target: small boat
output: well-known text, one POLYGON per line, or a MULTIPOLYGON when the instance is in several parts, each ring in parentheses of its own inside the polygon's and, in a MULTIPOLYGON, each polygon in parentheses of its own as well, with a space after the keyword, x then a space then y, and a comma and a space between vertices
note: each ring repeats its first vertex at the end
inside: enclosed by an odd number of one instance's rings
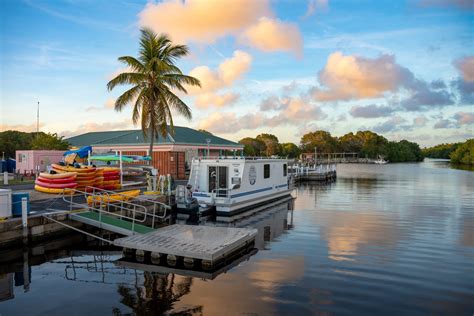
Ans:
POLYGON ((373 162, 376 164, 382 164, 380 165, 384 164, 386 164, 389 162, 387 161, 382 158, 379 158, 373 162))
POLYGON ((267 203, 289 197, 292 190, 288 172, 288 159, 231 157, 206 157, 202 158, 193 158, 187 188, 190 199, 195 199, 202 208, 215 207, 216 216, 233 216, 267 203))

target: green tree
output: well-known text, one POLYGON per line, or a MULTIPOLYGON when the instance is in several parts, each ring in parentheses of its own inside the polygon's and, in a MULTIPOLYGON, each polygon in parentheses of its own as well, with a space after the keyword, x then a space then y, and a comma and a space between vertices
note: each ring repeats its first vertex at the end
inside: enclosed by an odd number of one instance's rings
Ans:
POLYGON ((350 132, 339 138, 338 139, 340 150, 347 153, 351 152, 354 153, 358 153, 361 151, 363 144, 363 140, 359 137, 354 134, 354 133, 350 132))
POLYGON ((263 153, 267 156, 278 155, 280 152, 280 146, 278 138, 274 135, 264 133, 257 136, 256 139, 264 143, 265 143, 265 149, 263 153))
POLYGON ((420 148, 418 144, 404 140, 397 142, 389 142, 384 146, 386 155, 385 158, 391 162, 398 162, 419 161, 423 161, 423 155, 420 148))
POLYGON ((299 147, 296 144, 292 143, 282 143, 281 146, 281 155, 285 157, 293 158, 297 158, 300 155, 301 151, 299 147))
POLYGON ((388 141, 386 138, 373 132, 369 131, 360 131, 356 133, 356 137, 357 137, 361 140, 362 146, 360 150, 359 155, 362 157, 376 158, 380 155, 381 156, 386 156, 386 150, 385 146, 387 145, 388 141))
POLYGON ((310 132, 302 136, 301 141, 300 141, 303 152, 314 152, 316 147, 318 153, 329 153, 336 152, 338 148, 337 140, 333 137, 332 137, 330 133, 326 131, 318 130, 320 131, 310 132))
POLYGON ((27 150, 31 149, 32 133, 29 133, 12 130, 7 130, 9 131, 0 132, 0 156, 3 152, 6 158, 15 158, 15 154, 16 150, 27 150))
POLYGON ((41 132, 36 136, 34 136, 31 142, 31 149, 54 150, 64 150, 68 149, 69 145, 68 141, 63 140, 64 137, 60 137, 55 133, 45 133, 41 132))
POLYGON ((266 146, 264 142, 255 138, 247 137, 242 139, 238 142, 243 145, 244 145, 244 155, 249 156, 260 156, 265 152, 266 148, 266 146))
POLYGON ((455 151, 451 153, 450 158, 451 158, 451 162, 456 163, 470 165, 474 165, 474 139, 469 139, 463 143, 460 144, 455 151))
POLYGON ((126 105, 133 104, 132 120, 136 125, 141 120, 141 127, 145 136, 149 137, 150 141, 149 154, 153 152, 154 139, 159 135, 166 137, 168 133, 174 136, 174 127, 172 113, 172 109, 190 120, 192 116, 190 109, 173 91, 180 91, 187 94, 186 86, 200 86, 199 80, 193 77, 184 75, 175 64, 176 60, 188 54, 188 47, 184 45, 174 45, 166 34, 158 35, 150 29, 141 29, 140 49, 138 58, 130 56, 122 56, 117 59, 131 68, 129 72, 121 73, 107 83, 107 87, 109 91, 120 85, 133 85, 130 89, 124 92, 115 102, 115 111, 122 111, 126 105))
POLYGON ((455 151, 462 143, 454 143, 448 144, 450 143, 444 144, 445 143, 431 147, 422 149, 422 152, 425 157, 434 158, 446 159, 450 159, 450 157, 451 153, 455 151))

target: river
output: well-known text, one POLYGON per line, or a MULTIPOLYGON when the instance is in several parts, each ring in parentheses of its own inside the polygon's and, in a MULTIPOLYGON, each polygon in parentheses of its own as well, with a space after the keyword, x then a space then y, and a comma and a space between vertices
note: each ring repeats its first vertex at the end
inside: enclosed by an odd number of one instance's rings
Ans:
POLYGON ((252 226, 259 229, 256 244, 258 251, 243 258, 216 275, 160 272, 150 272, 116 264, 121 252, 113 251, 93 251, 74 249, 57 253, 27 268, 28 275, 22 273, 23 263, 11 263, 0 265, 0 315, 124 315, 128 314, 149 315, 166 314, 197 315, 421 315, 433 314, 474 315, 474 171, 452 169, 446 161, 428 160, 422 163, 375 165, 337 165, 338 179, 331 185, 302 184, 296 189, 294 203, 285 204, 239 222, 236 226, 252 226), (30 279, 29 287, 25 289, 25 277, 30 279))

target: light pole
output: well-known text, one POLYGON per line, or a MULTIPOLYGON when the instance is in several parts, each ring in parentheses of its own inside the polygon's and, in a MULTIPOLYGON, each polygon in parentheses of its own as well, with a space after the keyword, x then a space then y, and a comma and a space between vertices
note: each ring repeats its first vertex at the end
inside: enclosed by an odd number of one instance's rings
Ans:
POLYGON ((38 100, 37 105, 37 138, 39 134, 39 106, 40 102, 38 100))
POLYGON ((209 144, 210 146, 211 139, 207 138, 206 137, 207 149, 207 155, 209 158, 210 154, 210 149, 209 144))

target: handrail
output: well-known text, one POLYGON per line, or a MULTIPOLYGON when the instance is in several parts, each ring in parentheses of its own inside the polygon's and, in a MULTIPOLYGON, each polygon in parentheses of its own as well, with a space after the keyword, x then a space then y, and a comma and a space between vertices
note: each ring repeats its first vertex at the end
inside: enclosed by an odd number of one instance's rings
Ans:
POLYGON ((198 161, 207 159, 214 160, 244 160, 242 161, 249 160, 292 160, 285 157, 276 157, 256 156, 201 156, 197 157, 193 157, 191 162, 198 161))
MULTIPOLYGON (((154 228, 156 218, 161 219, 166 218, 167 214, 166 210, 171 207, 160 202, 147 199, 143 199, 146 201, 153 202, 153 210, 151 215, 146 206, 114 198, 109 194, 116 192, 104 190, 101 195, 75 189, 72 189, 68 191, 83 195, 86 200, 88 196, 96 197, 100 197, 99 201, 99 205, 97 208, 95 202, 92 206, 88 204, 88 209, 99 212, 99 222, 102 223, 102 213, 106 213, 118 217, 127 219, 132 222, 132 233, 135 233, 135 223, 145 223, 149 215, 152 219, 152 228, 154 228), (157 215, 156 213, 157 203, 161 209, 164 209, 163 215, 157 215), (108 210, 112 204, 115 209, 120 209, 120 214, 108 210), (123 215, 123 210, 132 212, 132 216, 123 215), (137 219, 138 214, 144 215, 142 220, 137 219), (112 203, 106 203, 104 198, 107 197, 107 200, 112 201, 112 203)), ((62 194, 64 201, 70 203, 70 212, 73 206, 84 207, 84 204, 75 202, 73 200, 74 194, 70 194, 70 199, 66 201, 66 196, 64 192, 62 194)), ((128 196, 125 194, 118 194, 124 196, 128 196)))

